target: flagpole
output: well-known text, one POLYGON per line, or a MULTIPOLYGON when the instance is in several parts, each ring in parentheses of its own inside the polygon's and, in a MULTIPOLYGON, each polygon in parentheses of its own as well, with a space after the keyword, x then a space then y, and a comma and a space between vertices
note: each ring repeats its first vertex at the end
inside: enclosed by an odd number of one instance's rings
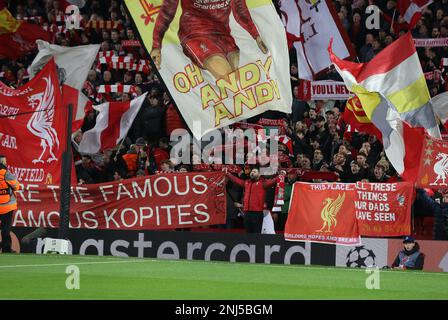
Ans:
POLYGON ((127 130, 126 134, 121 141, 118 147, 117 151, 115 155, 114 160, 116 162, 118 158, 118 154, 123 144, 127 137, 129 130, 128 128, 128 132, 127 130))
POLYGON ((71 168, 72 164, 71 141, 72 121, 73 109, 73 105, 69 103, 68 108, 68 113, 66 137, 66 149, 63 154, 62 157, 60 192, 60 219, 58 235, 58 239, 67 239, 68 237, 70 218, 70 210, 71 168))
POLYGON ((393 33, 394 33, 393 30, 394 19, 396 11, 396 9, 395 7, 393 14, 391 23, 390 32, 393 33))

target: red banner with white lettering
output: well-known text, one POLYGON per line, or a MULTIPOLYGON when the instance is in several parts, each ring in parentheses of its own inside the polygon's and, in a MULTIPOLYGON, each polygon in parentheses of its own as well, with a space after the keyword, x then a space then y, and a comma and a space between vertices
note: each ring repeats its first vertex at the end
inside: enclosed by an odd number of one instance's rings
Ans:
POLYGON ((285 240, 292 241, 306 241, 346 245, 356 245, 361 243, 359 231, 354 212, 354 203, 356 199, 356 191, 355 184, 351 183, 306 183, 298 182, 293 185, 290 206, 284 234, 285 240))
POLYGON ((435 38, 417 39, 413 39, 414 41, 415 47, 444 47, 448 46, 448 37, 444 37, 446 38, 435 38))
POLYGON ((411 232, 411 210, 413 199, 413 184, 409 182, 391 183, 363 183, 359 182, 356 184, 357 196, 355 202, 355 212, 360 233, 363 236, 383 237, 409 235, 411 232))
POLYGON ((25 85, 17 89, 10 88, 0 82, 0 153, 8 158, 8 168, 17 178, 22 183, 59 184, 61 173, 62 154, 65 148, 66 136, 66 125, 67 119, 63 108, 62 101, 54 59, 51 59, 37 76, 25 85))
MULTIPOLYGON (((201 173, 169 173, 108 183, 72 187, 70 214, 70 228, 76 228, 122 230, 145 230, 186 228, 210 225, 222 224, 226 223, 226 201, 225 180, 223 172, 205 172, 201 173)), ((59 209, 60 205, 59 186, 53 185, 33 185, 29 184, 24 186, 23 190, 17 193, 18 203, 18 209, 13 216, 13 226, 20 227, 36 227, 57 228, 59 224, 59 209)))
POLYGON ((380 237, 409 235, 411 231, 411 207, 413 199, 413 184, 408 182, 392 183, 300 183, 294 185, 288 217, 285 229, 285 239, 293 241, 307 241, 353 245, 358 243, 359 235, 380 237))
POLYGON ((298 98, 301 100, 348 100, 350 97, 350 92, 345 85, 344 82, 339 82, 327 80, 323 81, 308 81, 304 80, 300 82, 298 94, 298 98))

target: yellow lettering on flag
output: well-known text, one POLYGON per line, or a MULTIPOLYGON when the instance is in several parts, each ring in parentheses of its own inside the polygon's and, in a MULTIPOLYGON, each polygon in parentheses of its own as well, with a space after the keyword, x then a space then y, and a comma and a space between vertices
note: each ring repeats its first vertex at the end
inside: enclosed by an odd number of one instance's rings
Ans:
POLYGON ((0 11, 0 35, 5 34, 11 33, 15 33, 17 31, 21 24, 21 22, 15 19, 6 7, 4 9, 0 11))
POLYGON ((377 106, 381 103, 381 99, 378 93, 374 92, 370 92, 366 90, 366 89, 359 85, 354 85, 350 88, 350 92, 351 91, 357 95, 361 102, 364 111, 366 115, 369 119, 372 119, 373 113, 377 106))

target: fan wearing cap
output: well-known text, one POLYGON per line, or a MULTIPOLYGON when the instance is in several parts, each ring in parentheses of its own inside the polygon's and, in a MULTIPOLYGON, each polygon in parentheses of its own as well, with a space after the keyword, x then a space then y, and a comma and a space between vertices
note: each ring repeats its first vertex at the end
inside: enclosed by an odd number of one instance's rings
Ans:
POLYGON ((423 268, 425 255, 422 252, 421 254, 419 245, 412 236, 406 236, 403 241, 404 246, 403 250, 399 252, 392 265, 392 269, 397 269, 408 270, 406 269, 415 270, 422 270, 423 268))

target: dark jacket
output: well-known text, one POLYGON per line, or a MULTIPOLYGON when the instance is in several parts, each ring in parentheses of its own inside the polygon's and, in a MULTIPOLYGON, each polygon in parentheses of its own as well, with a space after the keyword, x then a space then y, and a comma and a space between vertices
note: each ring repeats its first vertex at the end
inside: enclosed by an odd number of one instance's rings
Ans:
POLYGON ((406 269, 417 270, 422 270, 423 268, 425 255, 424 254, 420 252, 420 249, 418 244, 416 241, 415 246, 412 250, 408 251, 404 249, 399 252, 392 265, 392 267, 398 267, 399 265, 403 265, 405 270, 406 269))
POLYGON ((422 189, 417 189, 417 200, 421 207, 432 212, 434 216, 434 223, 433 236, 434 240, 446 240, 448 239, 446 227, 446 220, 448 216, 448 204, 444 203, 438 204, 435 200, 428 196, 426 192, 422 189))

